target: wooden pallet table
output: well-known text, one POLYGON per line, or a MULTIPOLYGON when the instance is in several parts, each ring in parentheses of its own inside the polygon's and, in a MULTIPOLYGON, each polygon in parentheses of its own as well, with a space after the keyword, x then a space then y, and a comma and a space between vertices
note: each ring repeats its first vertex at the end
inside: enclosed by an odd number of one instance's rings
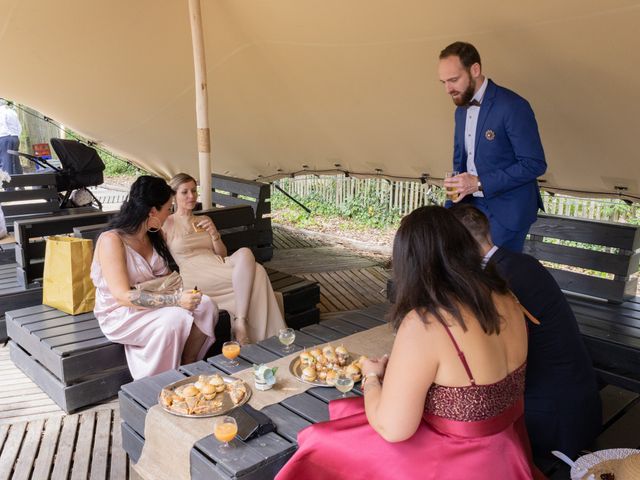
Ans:
POLYGON ((12 340, 9 342, 11 359, 65 411, 70 412, 115 396, 122 384, 131 380, 122 345, 110 342, 103 334, 93 313, 72 316, 44 304, 7 312, 7 325, 8 333, 12 340))
MULTIPOLYGON (((196 442, 191 452, 191 479, 263 479, 272 478, 297 449, 297 433, 306 426, 328 419, 328 402, 339 397, 340 393, 336 389, 317 387, 298 395, 286 399, 280 403, 266 407, 262 411, 270 417, 277 427, 277 431, 246 442, 236 441, 238 449, 232 459, 220 456, 216 449, 217 443, 211 435, 196 442)), ((136 462, 140 457, 144 443, 144 423, 147 410, 157 404, 158 394, 164 386, 185 376, 216 372, 231 374, 250 367, 254 363, 270 362, 287 355, 277 338, 273 337, 255 344, 242 347, 239 366, 230 368, 221 355, 154 376, 123 385, 119 397, 121 409, 123 444, 132 461, 136 462)), ((296 332, 295 349, 300 350, 345 336, 345 332, 353 333, 382 324, 386 306, 376 306, 359 312, 349 312, 341 317, 322 322, 311 333, 296 332)), ((360 390, 356 388, 350 395, 361 395, 360 390)))

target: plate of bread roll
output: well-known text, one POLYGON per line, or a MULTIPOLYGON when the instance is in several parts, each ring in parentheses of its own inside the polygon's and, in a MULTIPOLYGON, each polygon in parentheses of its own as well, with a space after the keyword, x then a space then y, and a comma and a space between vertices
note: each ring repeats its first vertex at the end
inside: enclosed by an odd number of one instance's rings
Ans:
POLYGON ((358 354, 349 351, 342 345, 334 347, 331 343, 321 348, 317 347, 307 350, 302 351, 298 356, 294 358, 290 364, 290 371, 294 377, 303 382, 322 387, 331 387, 335 386, 335 380, 342 374, 349 376, 356 382, 360 381, 362 377, 361 368, 361 362, 364 357, 358 354))
POLYGON ((159 395, 159 403, 164 410, 175 415, 187 417, 208 417, 222 415, 247 402, 251 396, 251 388, 243 381, 234 377, 217 374, 192 376, 170 384, 163 388, 159 395))

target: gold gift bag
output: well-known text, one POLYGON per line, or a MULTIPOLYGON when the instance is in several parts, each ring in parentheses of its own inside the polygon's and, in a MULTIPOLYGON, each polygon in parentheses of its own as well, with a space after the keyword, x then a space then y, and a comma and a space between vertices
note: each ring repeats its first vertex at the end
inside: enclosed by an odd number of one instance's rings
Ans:
POLYGON ((93 253, 93 244, 92 240, 69 237, 60 237, 52 236, 47 239, 46 243, 45 260, 43 278, 43 304, 56 308, 64 312, 74 315, 92 311, 94 307, 95 297, 95 288, 90 277, 90 272, 93 253))

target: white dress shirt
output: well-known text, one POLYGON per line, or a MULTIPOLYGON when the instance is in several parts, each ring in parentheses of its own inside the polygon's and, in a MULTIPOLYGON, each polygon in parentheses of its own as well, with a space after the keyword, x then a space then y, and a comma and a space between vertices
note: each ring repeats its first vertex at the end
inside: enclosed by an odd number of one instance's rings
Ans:
MULTIPOLYGON (((465 147, 467 154, 467 172, 473 175, 478 176, 474 158, 475 150, 475 143, 477 124, 481 106, 474 106, 476 105, 467 107, 465 123, 465 134, 464 132, 465 147)), ((472 99, 481 104, 485 92, 488 84, 488 80, 486 77, 480 88, 475 94, 472 99)), ((474 192, 472 196, 480 197, 484 196, 483 192, 474 192)))
POLYGON ((491 258, 498 249, 498 246, 494 245, 484 256, 481 262, 482 269, 486 268, 486 266, 491 258))
POLYGON ((18 119, 17 113, 6 105, 0 107, 0 137, 9 136, 20 136, 21 132, 21 126, 18 119))

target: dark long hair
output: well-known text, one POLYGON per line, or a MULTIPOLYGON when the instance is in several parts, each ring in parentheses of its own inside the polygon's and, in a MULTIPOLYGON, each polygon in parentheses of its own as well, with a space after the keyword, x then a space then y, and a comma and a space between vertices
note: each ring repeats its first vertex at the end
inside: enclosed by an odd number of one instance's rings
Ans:
MULTIPOLYGON (((108 229, 116 229, 126 234, 134 234, 147 219, 152 206, 159 209, 170 200, 174 193, 165 180, 159 177, 145 175, 140 177, 132 184, 128 197, 123 203, 119 212, 110 222, 108 229)), ((168 265, 174 262, 160 230, 156 232, 146 232, 153 246, 160 256, 166 261, 168 265)))
POLYGON ((475 240, 467 230, 447 209, 437 206, 428 206, 417 209, 403 219, 394 239, 392 265, 396 301, 390 313, 390 320, 396 330, 407 313, 415 309, 425 323, 428 314, 445 324, 444 313, 450 314, 466 332, 466 327, 460 308, 465 306, 478 320, 486 334, 500 333, 500 319, 491 296, 493 292, 504 294, 508 292, 507 284, 492 269, 482 270, 481 257, 475 240))

